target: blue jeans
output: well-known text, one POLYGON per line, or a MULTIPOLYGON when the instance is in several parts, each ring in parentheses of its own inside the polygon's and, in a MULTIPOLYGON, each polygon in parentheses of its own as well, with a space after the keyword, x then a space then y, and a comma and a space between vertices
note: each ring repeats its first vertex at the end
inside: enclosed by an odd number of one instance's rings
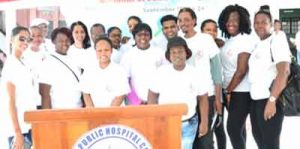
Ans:
POLYGON ((195 113, 195 116, 194 116, 188 120, 183 122, 182 123, 182 131, 181 136, 182 134, 181 147, 183 149, 192 149, 194 140, 196 135, 198 124, 198 117, 195 113))
MULTIPOLYGON (((28 133, 25 133, 23 134, 24 138, 24 149, 31 149, 29 148, 33 145, 32 144, 31 129, 28 133)), ((9 144, 9 149, 13 149, 13 145, 12 147, 13 144, 14 136, 12 136, 8 138, 9 144)))

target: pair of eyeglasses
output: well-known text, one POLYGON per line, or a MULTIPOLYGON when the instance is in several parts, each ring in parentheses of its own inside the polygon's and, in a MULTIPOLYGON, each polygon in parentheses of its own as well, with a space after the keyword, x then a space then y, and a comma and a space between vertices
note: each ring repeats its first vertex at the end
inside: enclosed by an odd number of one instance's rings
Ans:
POLYGON ((28 43, 32 41, 32 40, 33 39, 29 38, 23 36, 20 36, 19 39, 19 41, 23 42, 27 42, 28 43))

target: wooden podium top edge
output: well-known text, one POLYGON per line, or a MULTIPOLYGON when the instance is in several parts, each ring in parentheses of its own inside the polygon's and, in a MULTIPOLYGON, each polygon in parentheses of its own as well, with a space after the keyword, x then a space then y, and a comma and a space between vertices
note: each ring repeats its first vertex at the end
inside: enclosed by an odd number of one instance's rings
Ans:
POLYGON ((140 117, 173 116, 181 116, 186 114, 188 109, 186 104, 163 104, 161 105, 150 105, 128 106, 115 107, 101 108, 89 108, 67 109, 45 109, 41 110, 29 111, 25 112, 25 121, 31 123, 37 122, 56 121, 80 120, 86 120, 98 118, 136 118, 140 117))

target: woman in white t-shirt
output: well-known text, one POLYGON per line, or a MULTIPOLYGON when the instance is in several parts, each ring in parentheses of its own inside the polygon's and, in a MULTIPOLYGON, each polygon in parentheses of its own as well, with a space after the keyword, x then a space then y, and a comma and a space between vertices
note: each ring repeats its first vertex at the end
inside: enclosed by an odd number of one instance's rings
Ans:
POLYGON ((3 118, 6 120, 2 122, 8 122, 5 132, 1 131, 3 134, 7 131, 9 138, 9 142, 10 148, 22 148, 26 145, 31 146, 32 142, 30 128, 31 130, 31 125, 24 122, 24 112, 27 111, 36 109, 36 104, 34 84, 33 75, 28 67, 23 61, 23 53, 27 48, 30 41, 30 34, 28 28, 23 27, 19 26, 14 28, 12 32, 11 46, 13 54, 8 58, 4 66, 2 73, 1 89, 0 98, 3 102, 2 104, 5 105, 3 108, 5 115, 1 115, 1 119, 3 118))
MULTIPOLYGON (((142 23, 142 20, 137 16, 131 16, 127 19, 127 23, 128 27, 130 33, 132 34, 133 30, 137 24, 142 23)), ((136 45, 136 43, 133 35, 131 37, 127 37, 128 39, 127 38, 125 43, 125 41, 122 43, 125 44, 126 47, 130 48, 136 45)), ((123 40, 126 40, 124 38, 123 38, 123 40)))
POLYGON ((289 69, 289 64, 291 61, 289 48, 287 40, 271 34, 272 21, 272 17, 268 6, 264 6, 255 14, 254 23, 255 32, 260 39, 254 49, 249 60, 249 70, 250 92, 252 99, 253 99, 250 113, 252 128, 252 132, 258 148, 273 149, 279 149, 280 137, 283 119, 284 118, 282 102, 277 99, 284 88, 285 88, 290 70, 289 69))
POLYGON ((158 69, 152 79, 148 95, 148 104, 160 104, 181 103, 185 103, 188 107, 188 111, 187 115, 182 117, 182 130, 181 134, 182 138, 182 149, 192 149, 197 130, 198 122, 198 118, 196 110, 201 114, 201 122, 199 125, 199 134, 197 134, 198 137, 203 137, 208 131, 208 86, 208 82, 204 76, 205 74, 196 72, 196 68, 185 63, 192 55, 192 51, 188 47, 186 41, 181 37, 174 37, 169 39, 167 46, 167 50, 165 56, 172 64, 164 65, 159 68, 158 69), (197 100, 199 100, 199 108, 196 108, 197 100))
POLYGON ((124 69, 119 65, 113 62, 110 58, 112 54, 112 44, 111 40, 106 37, 101 37, 96 39, 95 44, 96 49, 96 53, 98 61, 94 66, 89 69, 86 69, 80 81, 81 90, 83 91, 84 95, 84 100, 86 104, 86 107, 101 107, 120 106, 123 102, 124 97, 130 90, 128 82, 127 76, 124 69))
POLYGON ((149 44, 152 37, 152 31, 150 25, 143 23, 139 23, 141 24, 137 24, 133 30, 133 34, 136 44, 133 48, 126 52, 122 58, 120 64, 124 67, 126 72, 128 76, 131 87, 131 91, 127 97, 130 105, 138 105, 146 103, 148 95, 148 91, 151 81, 149 80, 152 76, 156 69, 166 62, 164 56, 164 52, 160 49, 149 44))
POLYGON ((91 58, 87 56, 88 54, 88 50, 92 50, 91 45, 90 36, 89 38, 88 31, 86 25, 82 22, 81 21, 77 21, 77 22, 72 23, 70 28, 72 32, 71 45, 68 51, 68 55, 70 56, 73 62, 73 63, 77 65, 78 69, 84 69, 86 65, 86 63, 89 63, 90 59, 91 58))
POLYGON ((227 129, 231 143, 234 149, 246 149, 246 133, 245 124, 247 116, 248 116, 251 104, 251 98, 249 92, 249 86, 247 73, 248 71, 248 61, 251 52, 254 46, 254 42, 248 37, 251 32, 251 28, 250 17, 248 10, 243 7, 238 5, 229 5, 222 11, 219 17, 218 23, 223 36, 227 39, 224 45, 221 50, 221 59, 223 74, 223 90, 226 94, 225 99, 227 103, 228 113, 227 125, 227 129))
POLYGON ((53 31, 51 35, 51 39, 55 46, 55 52, 49 56, 42 63, 41 68, 39 72, 39 89, 42 99, 42 108, 47 109, 68 108, 79 108, 83 106, 83 104, 80 98, 81 97, 81 93, 78 85, 80 72, 77 68, 72 62, 72 61, 67 53, 70 45, 71 33, 70 29, 62 27, 64 28, 57 28, 53 31))

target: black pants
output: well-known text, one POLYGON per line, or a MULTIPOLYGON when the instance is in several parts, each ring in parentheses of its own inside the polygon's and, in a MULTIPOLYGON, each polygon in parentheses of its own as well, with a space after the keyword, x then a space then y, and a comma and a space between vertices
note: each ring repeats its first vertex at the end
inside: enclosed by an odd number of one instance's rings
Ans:
POLYGON ((222 114, 223 114, 221 123, 220 124, 218 127, 214 127, 216 126, 212 127, 214 128, 213 132, 214 131, 216 137, 218 149, 226 149, 226 136, 224 126, 224 122, 223 124, 224 118, 224 106, 223 104, 222 110, 222 114))
POLYGON ((252 129, 252 133, 255 140, 259 149, 279 149, 280 147, 280 136, 284 117, 283 110, 283 106, 281 102, 279 100, 276 104, 276 113, 272 119, 268 120, 264 120, 264 112, 265 106, 268 101, 268 99, 265 99, 261 100, 253 100, 252 102, 250 115, 251 119, 252 129))
MULTIPOLYGON (((213 143, 213 131, 210 129, 212 124, 214 113, 214 104, 215 96, 209 96, 208 101, 209 99, 209 107, 208 124, 208 131, 206 135, 201 137, 202 138, 198 138, 198 135, 196 135, 195 139, 193 145, 193 149, 212 149, 214 148, 213 143)), ((199 122, 198 126, 201 123, 201 113, 200 115, 198 108, 199 110, 199 101, 197 104, 197 110, 196 110, 199 118, 199 122)), ((199 133, 199 126, 197 129, 197 134, 199 133)))
POLYGON ((245 125, 246 119, 248 115, 250 112, 251 102, 251 98, 249 92, 232 92, 231 94, 231 98, 230 103, 228 109, 227 129, 228 134, 232 145, 234 149, 245 149, 246 147, 246 130, 245 125))

